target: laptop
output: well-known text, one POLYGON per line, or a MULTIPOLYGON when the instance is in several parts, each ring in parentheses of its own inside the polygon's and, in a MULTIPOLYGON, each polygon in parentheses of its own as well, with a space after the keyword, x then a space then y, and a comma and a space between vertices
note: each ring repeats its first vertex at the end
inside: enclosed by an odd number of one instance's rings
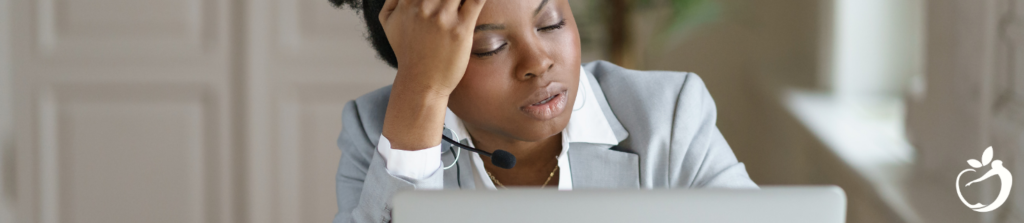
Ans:
POLYGON ((836 186, 771 186, 756 190, 712 189, 603 190, 584 190, 564 191, 535 189, 487 190, 476 190, 406 191, 396 194, 393 199, 392 223, 465 223, 491 222, 495 223, 516 222, 694 222, 795 222, 838 223, 845 222, 846 208, 846 197, 844 191, 836 186))

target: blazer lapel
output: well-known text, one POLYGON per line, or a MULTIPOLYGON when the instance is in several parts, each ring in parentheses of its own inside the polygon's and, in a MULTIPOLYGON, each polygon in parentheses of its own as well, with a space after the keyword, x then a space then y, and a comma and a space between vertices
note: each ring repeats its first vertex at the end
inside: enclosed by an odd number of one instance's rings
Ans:
MULTIPOLYGON (((639 172, 640 168, 639 155, 613 145, 585 143, 570 143, 568 154, 574 189, 603 188, 639 188, 640 183, 639 172)), ((610 108, 601 86, 593 70, 587 70, 588 79, 593 93, 617 139, 620 143, 628 137, 628 133, 610 108)))
POLYGON ((568 152, 568 157, 571 169, 573 188, 578 189, 603 188, 639 188, 639 157, 637 154, 614 150, 614 146, 585 143, 570 143, 570 149, 568 152))

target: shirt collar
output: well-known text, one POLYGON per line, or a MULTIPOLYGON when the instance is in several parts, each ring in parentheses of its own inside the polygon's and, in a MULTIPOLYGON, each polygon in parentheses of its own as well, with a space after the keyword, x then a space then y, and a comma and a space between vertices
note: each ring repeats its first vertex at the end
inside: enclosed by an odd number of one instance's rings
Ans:
MULTIPOLYGON (((576 102, 573 107, 571 117, 567 126, 563 131, 565 139, 570 143, 587 143, 613 145, 617 145, 618 141, 604 113, 601 108, 597 98, 589 80, 590 78, 583 67, 581 66, 580 71, 576 102)), ((458 135, 457 140, 468 138, 469 135, 465 128, 461 119, 448 109, 446 113, 445 122, 445 126, 458 135)))

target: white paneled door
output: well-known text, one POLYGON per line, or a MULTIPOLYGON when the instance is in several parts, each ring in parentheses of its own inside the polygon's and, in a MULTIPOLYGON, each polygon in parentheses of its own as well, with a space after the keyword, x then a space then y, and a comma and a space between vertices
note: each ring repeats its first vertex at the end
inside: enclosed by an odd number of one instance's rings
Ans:
POLYGON ((336 211, 334 177, 340 154, 334 143, 341 127, 340 113, 346 101, 390 83, 395 72, 377 59, 363 36, 361 16, 348 9, 335 9, 325 0, 89 0, 10 0, 8 14, 0 14, 10 28, 0 32, 8 42, 7 63, 13 92, 13 125, 5 132, 13 132, 13 147, 1 152, 14 155, 13 165, 0 165, 3 182, 14 182, 3 190, 11 201, 15 222, 55 223, 60 222, 329 222, 336 211))

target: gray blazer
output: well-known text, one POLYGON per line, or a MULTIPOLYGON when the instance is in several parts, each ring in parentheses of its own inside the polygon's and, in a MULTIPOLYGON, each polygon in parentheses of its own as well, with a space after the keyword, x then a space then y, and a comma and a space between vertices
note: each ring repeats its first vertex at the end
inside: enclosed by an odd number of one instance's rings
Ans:
MULTIPOLYGON (((583 65, 590 78, 592 88, 620 145, 614 147, 584 143, 573 143, 568 153, 574 189, 601 188, 759 188, 748 176, 744 164, 737 161, 731 149, 716 126, 716 107, 702 80, 694 73, 659 71, 638 71, 625 69, 605 61, 595 61, 583 65)), ((390 222, 390 198, 398 191, 416 189, 413 183, 389 174, 386 170, 384 161, 376 150, 390 93, 390 85, 346 103, 343 113, 343 127, 337 142, 342 154, 336 178, 339 211, 333 222, 390 222)), ((456 181, 473 182, 472 174, 463 173, 456 179, 455 167, 443 172, 444 189, 460 189, 456 181)), ((460 159, 457 165, 464 170, 472 169, 471 159, 460 159)), ((442 155, 444 164, 454 162, 450 155, 442 155)), ((471 184, 462 184, 462 189, 473 189, 471 184)))

